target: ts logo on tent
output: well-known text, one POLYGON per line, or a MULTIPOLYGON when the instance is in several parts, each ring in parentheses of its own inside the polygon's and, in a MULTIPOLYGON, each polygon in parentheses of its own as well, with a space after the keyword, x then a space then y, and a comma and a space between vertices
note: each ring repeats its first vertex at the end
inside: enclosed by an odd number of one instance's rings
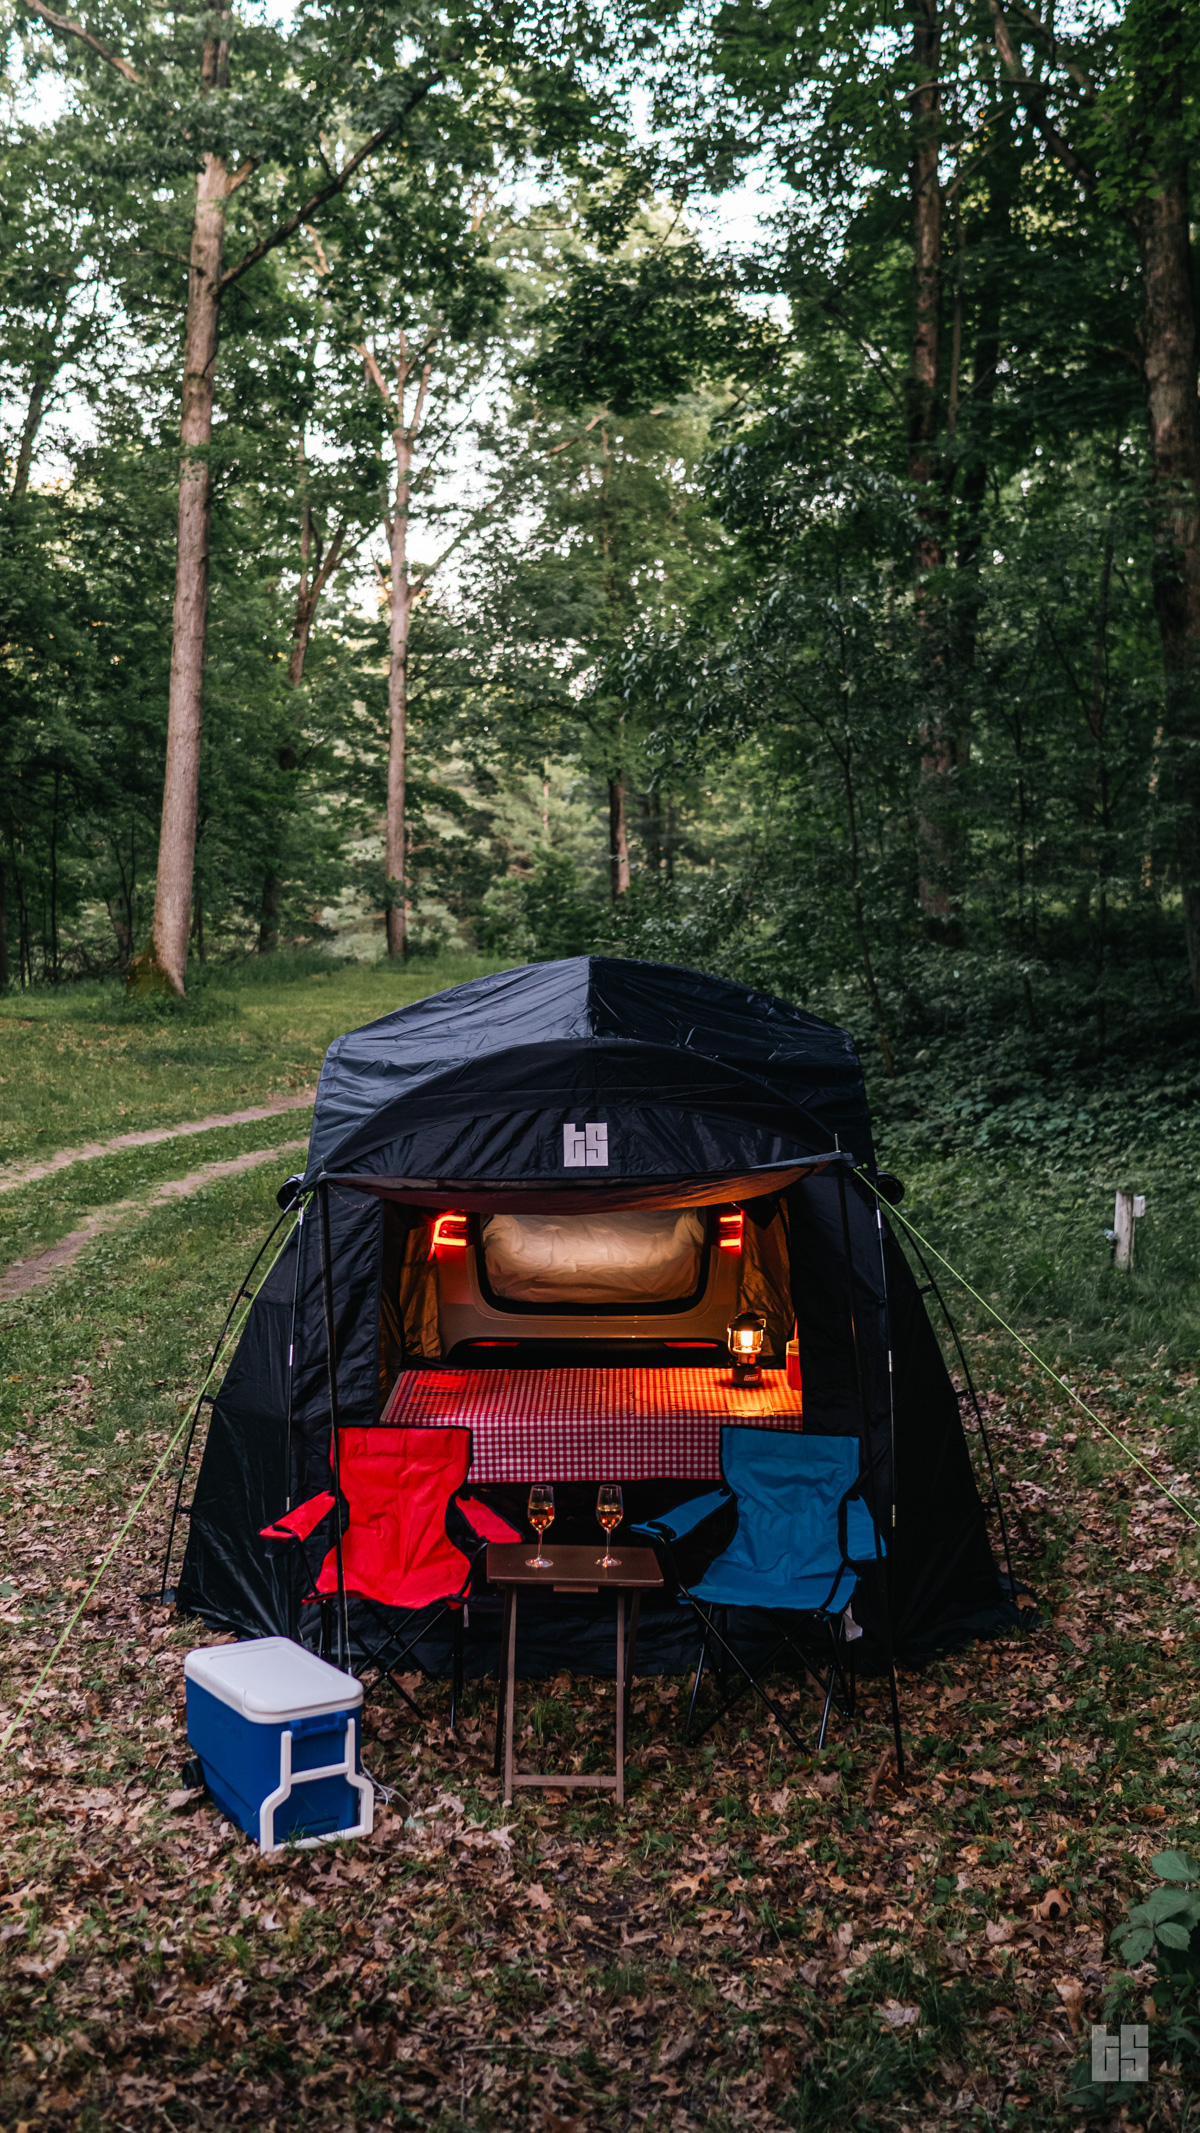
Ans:
POLYGON ((566 1123, 563 1128, 563 1159, 565 1167, 608 1167, 608 1124, 590 1122, 581 1127, 566 1123))

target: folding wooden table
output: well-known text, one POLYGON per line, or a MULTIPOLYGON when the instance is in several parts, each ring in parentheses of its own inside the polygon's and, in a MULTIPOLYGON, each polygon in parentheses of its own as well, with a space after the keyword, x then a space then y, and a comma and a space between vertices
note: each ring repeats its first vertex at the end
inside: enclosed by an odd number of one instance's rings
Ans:
POLYGON ((613 1789, 618 1806, 624 1804, 624 1768, 626 1713, 642 1591, 662 1588, 663 1578, 653 1549, 616 1544, 617 1567, 607 1570, 599 1566, 598 1544, 560 1546, 546 1542, 549 1568, 530 1568, 529 1558, 535 1544, 491 1543, 487 1555, 487 1579, 505 1594, 496 1748, 497 1766, 503 1768, 503 1799, 508 1805, 516 1787, 613 1789), (595 1594, 605 1589, 616 1596, 616 1719, 615 1772, 600 1774, 517 1774, 514 1769, 514 1716, 518 1593, 540 1589, 571 1595, 595 1594), (629 1595, 633 1602, 627 1637, 625 1613, 629 1595))

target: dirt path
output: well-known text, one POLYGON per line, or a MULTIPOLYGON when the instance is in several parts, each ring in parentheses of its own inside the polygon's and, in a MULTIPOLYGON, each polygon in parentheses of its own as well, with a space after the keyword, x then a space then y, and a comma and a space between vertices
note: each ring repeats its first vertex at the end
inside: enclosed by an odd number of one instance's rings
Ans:
MULTIPOLYGON (((155 1206, 191 1195, 213 1180, 234 1175, 306 1148, 307 1140, 294 1139, 270 1148, 247 1152, 230 1159, 214 1162, 182 1178, 162 1182, 144 1197, 119 1201, 97 1210, 79 1227, 42 1252, 15 1263, 0 1276, 0 1303, 44 1286, 73 1261, 83 1247, 95 1237, 133 1216, 143 1217, 155 1206)), ((236 1123, 241 1120, 224 1119, 205 1122, 209 1125, 236 1123)), ((151 1136, 157 1140, 173 1137, 169 1132, 151 1136)), ((191 1127, 174 1129, 175 1133, 202 1129, 191 1127)), ((251 1119, 264 1113, 242 1114, 251 1119)), ((290 1104, 279 1108, 298 1108, 290 1104)))
POLYGON ((146 1129, 60 1151, 46 1159, 0 1166, 0 1193, 43 1178, 75 1163, 93 1159, 129 1148, 152 1145, 217 1129, 262 1121, 281 1113, 311 1107, 315 1099, 315 1087, 301 1092, 271 1099, 264 1105, 171 1126, 146 1129))

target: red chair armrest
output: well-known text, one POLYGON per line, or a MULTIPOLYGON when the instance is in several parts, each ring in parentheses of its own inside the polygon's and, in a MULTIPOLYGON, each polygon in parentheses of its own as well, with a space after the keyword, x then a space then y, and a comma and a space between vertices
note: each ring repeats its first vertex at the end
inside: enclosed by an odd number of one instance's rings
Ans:
POLYGON ((336 1499, 332 1493, 324 1491, 291 1510, 260 1530, 260 1537, 282 1540, 306 1540, 335 1506, 336 1499))

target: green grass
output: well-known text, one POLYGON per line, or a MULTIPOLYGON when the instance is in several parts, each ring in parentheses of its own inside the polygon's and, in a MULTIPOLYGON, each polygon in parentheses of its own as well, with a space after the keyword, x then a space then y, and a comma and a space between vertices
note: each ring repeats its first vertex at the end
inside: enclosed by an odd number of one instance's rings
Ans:
MULTIPOLYGON (((119 1152, 72 1165, 45 1178, 0 1194, 0 1269, 29 1256, 77 1228, 87 1217, 113 1204, 150 1194, 162 1182, 183 1177, 242 1154, 307 1139, 312 1113, 306 1108, 236 1127, 214 1129, 178 1140, 119 1152)), ((303 1164, 303 1152, 293 1152, 263 1169, 272 1189, 303 1164)))
POLYGON ((54 1452, 68 1460, 82 1453, 101 1467, 100 1486, 119 1500, 126 1470, 133 1472, 172 1427, 204 1374, 208 1355, 239 1281, 278 1214, 273 1195, 280 1174, 269 1166, 204 1187, 185 1202, 164 1205, 86 1245, 70 1269, 49 1287, 17 1299, 0 1310, 0 1443, 49 1431, 54 1452))
POLYGON ((115 984, 7 994, 0 1002, 0 1162, 31 1158, 95 1139, 245 1108, 314 1084, 329 1042, 339 1034, 430 993, 498 967, 477 957, 417 962, 400 968, 281 957, 224 969, 197 983, 185 1003, 127 1000, 115 984))
MULTIPOLYGON (((367 1761, 400 1795, 359 1857, 259 1859, 204 1806, 182 1815, 166 1808, 185 1751, 179 1665, 197 1631, 139 1603, 158 1569, 171 1477, 163 1477, 39 1699, 33 1724, 0 1768, 0 1921, 29 1928, 0 1944, 0 2123, 43 2128, 307 2122, 329 2133, 407 2125, 444 2129, 748 2127, 1060 2127, 1083 2047, 1069 2034, 1057 1980, 1082 1980, 1088 2021, 1119 1991, 1106 1937, 1165 1843, 1196 1844, 1194 1781, 1171 1730, 1196 1724, 1194 1612, 1180 1599, 1196 1550, 1123 1463, 968 1305, 960 1312, 1010 1490, 1018 1573, 1035 1586, 1046 1627, 992 1649, 976 1647, 901 1684, 914 1776, 908 1796, 867 1795, 889 1735, 878 1685, 868 1684, 859 1732, 837 1731, 820 1769, 840 1779, 833 1797, 813 1786, 815 1763, 744 1715, 690 1750, 677 1739, 688 1683, 637 1685, 629 1805, 525 1796, 503 1811, 490 1772, 490 1696, 469 1690, 462 1740, 448 1740, 437 1690, 424 1729, 396 1704, 372 1709, 367 1761), (1028 1942, 1032 1908, 1051 1884, 1069 1890, 1071 1919, 1046 1945, 1028 1942), (410 1821, 450 1791, 466 1811, 410 1821), (113 1797, 84 1815, 74 1810, 97 1785, 113 1797), (985 1929, 1001 1920, 1013 1937, 992 1948, 985 1929)), ((215 1183, 96 1238, 57 1284, 0 1310, 0 1604, 8 1591, 0 1703, 13 1710, 194 1395, 229 1299, 272 1221, 281 1163, 215 1183)), ((1151 1457, 1194 1471, 1198 1292, 1186 1103, 1161 1164, 1119 1169, 1128 1109, 1110 1138, 1054 1160, 1015 1133, 982 1147, 892 1116, 883 1100, 881 1143, 910 1187, 904 1210, 1151 1457), (1149 1193, 1132 1276, 1115 1274, 1102 1237, 1116 1181, 1149 1193)), ((208 986, 186 1008, 135 1017, 103 991, 0 1004, 11 1155, 249 1103, 314 1071, 331 1035, 480 966, 267 971, 208 986), (78 1096, 65 1129, 47 1091, 78 1096), (11 1062, 28 1062, 33 1085, 14 1094, 11 1062)), ((104 1207, 225 1156, 303 1134, 301 1113, 96 1160, 0 1198, 5 1263, 104 1207)), ((609 1742, 611 1683, 522 1687, 523 1753, 599 1757, 609 1742)), ((1191 2124, 1160 2028, 1153 2030, 1153 2082, 1128 2110, 1149 2128, 1191 2124)))

